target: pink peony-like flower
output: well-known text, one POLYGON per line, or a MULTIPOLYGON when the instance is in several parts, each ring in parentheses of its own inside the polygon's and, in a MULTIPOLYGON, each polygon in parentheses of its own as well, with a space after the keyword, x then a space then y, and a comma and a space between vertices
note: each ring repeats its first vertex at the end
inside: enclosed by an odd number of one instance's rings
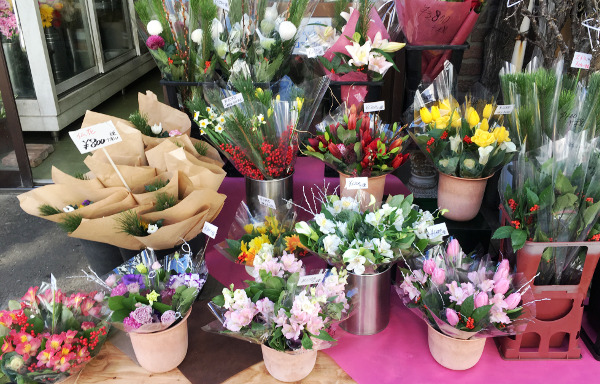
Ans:
POLYGON ((123 320, 123 324, 126 332, 129 332, 133 330, 137 329, 142 325, 139 323, 134 319, 130 316, 128 317, 127 317, 123 320))
POLYGON ((135 309, 130 315, 133 319, 142 325, 147 324, 152 322, 152 315, 153 311, 152 307, 148 306, 149 305, 145 305, 135 309))
POLYGON ((126 294, 128 292, 127 287, 125 284, 121 283, 120 282, 117 286, 112 289, 111 293, 111 297, 116 296, 122 296, 126 294))
POLYGON ((474 308, 478 308, 489 304, 489 298, 487 293, 484 292, 480 292, 475 296, 474 301, 474 308))
POLYGON ((281 258, 281 262, 283 265, 283 269, 288 272, 290 273, 294 273, 299 272, 302 268, 302 261, 296 259, 295 255, 292 253, 288 253, 284 251, 284 253, 281 258))
POLYGON ((171 137, 175 136, 179 136, 183 134, 178 130, 172 130, 170 131, 169 132, 169 136, 171 137))
POLYGON ((451 309, 452 308, 447 308, 446 311, 446 318, 448 322, 451 326, 455 326, 459 321, 459 319, 458 315, 455 310, 451 309))
POLYGON ((165 42, 163 38, 157 35, 151 35, 153 36, 149 36, 146 42, 147 47, 152 50, 156 50, 160 48, 164 48, 165 42))
POLYGON ((168 310, 163 313, 160 320, 163 326, 169 326, 175 322, 177 317, 175 312, 171 310, 168 310))
POLYGON ((81 327, 81 329, 85 331, 89 329, 91 329, 95 327, 95 324, 92 322, 82 322, 81 327))

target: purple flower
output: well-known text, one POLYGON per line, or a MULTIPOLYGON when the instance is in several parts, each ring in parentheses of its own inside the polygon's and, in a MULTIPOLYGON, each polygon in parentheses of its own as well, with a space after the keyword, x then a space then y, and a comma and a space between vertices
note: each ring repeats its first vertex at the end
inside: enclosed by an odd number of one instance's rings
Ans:
POLYGON ((139 290, 143 290, 146 288, 144 283, 144 279, 143 275, 137 274, 127 274, 122 277, 121 282, 128 286, 131 284, 137 283, 139 286, 139 290))
POLYGON ((135 309, 133 313, 129 315, 136 321, 142 325, 147 324, 152 322, 152 317, 153 311, 152 307, 145 305, 135 309))
POLYGON ((162 325, 167 326, 167 327, 174 323, 176 319, 176 314, 173 310, 168 310, 163 313, 161 317, 161 321, 162 325))
POLYGON ((112 289, 111 293, 111 297, 114 296, 122 296, 126 294, 128 292, 127 287, 124 283, 120 282, 117 286, 112 289))
POLYGON ((142 325, 139 323, 134 319, 130 316, 128 317, 127 317, 123 320, 123 324, 126 332, 131 332, 129 331, 137 329, 142 325))
POLYGON ((164 47, 165 43, 164 39, 161 37, 157 35, 152 35, 151 37, 150 35, 146 42, 147 47, 152 50, 156 50, 160 48, 164 47))

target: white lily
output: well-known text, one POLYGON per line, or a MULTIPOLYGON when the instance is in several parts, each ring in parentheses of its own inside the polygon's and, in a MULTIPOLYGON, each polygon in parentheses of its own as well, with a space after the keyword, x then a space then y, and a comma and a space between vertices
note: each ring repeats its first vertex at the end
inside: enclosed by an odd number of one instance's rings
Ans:
POLYGON ((384 75, 389 68, 392 67, 392 63, 389 62, 384 56, 371 54, 369 57, 368 68, 370 70, 378 73, 384 75))
POLYGON ((155 124, 151 127, 151 129, 152 133, 156 135, 162 133, 162 123, 157 124, 159 125, 155 124))
POLYGON ((343 18, 348 22, 351 16, 355 9, 353 7, 349 7, 349 12, 341 12, 340 15, 343 18))
POLYGON ((347 63, 354 66, 360 67, 368 64, 370 56, 371 46, 368 40, 363 46, 353 41, 352 45, 344 46, 350 55, 352 59, 347 63))
POLYGON ((509 153, 516 152, 516 146, 513 142, 509 141, 506 141, 500 144, 500 149, 506 151, 506 153, 509 153))

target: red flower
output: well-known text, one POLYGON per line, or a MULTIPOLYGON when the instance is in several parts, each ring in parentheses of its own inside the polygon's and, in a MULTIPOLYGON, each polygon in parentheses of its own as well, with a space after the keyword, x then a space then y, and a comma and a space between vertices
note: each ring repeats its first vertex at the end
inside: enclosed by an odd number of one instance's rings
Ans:
POLYGON ((586 201, 592 204, 594 203, 594 202, 593 198, 589 197, 585 199, 587 200, 586 201))
POLYGON ((534 212, 538 210, 539 210, 539 205, 535 204, 534 206, 530 208, 530 212, 534 212))
POLYGON ((338 159, 342 159, 342 155, 338 147, 333 143, 329 143, 328 145, 328 149, 332 155, 338 159))
POLYGON ((207 72, 209 69, 211 65, 211 62, 209 61, 205 61, 205 68, 204 73, 208 73, 207 72))
POLYGON ((441 136, 440 139, 443 140, 447 139, 448 135, 448 132, 446 131, 444 131, 441 136))
POLYGON ((600 241, 600 233, 598 234, 597 234, 591 237, 590 240, 591 241, 600 241))
MULTIPOLYGON (((355 130, 356 128, 357 121, 357 117, 356 113, 350 113, 350 115, 348 117, 348 130, 355 130)), ((355 108, 354 104, 351 108, 355 108)))
POLYGON ((167 60, 169 65, 173 64, 173 62, 172 58, 168 58, 168 60, 167 60))
POLYGON ((392 143, 389 147, 389 151, 393 150, 393 149, 401 146, 403 142, 402 138, 398 138, 400 139, 397 139, 393 142, 392 143))

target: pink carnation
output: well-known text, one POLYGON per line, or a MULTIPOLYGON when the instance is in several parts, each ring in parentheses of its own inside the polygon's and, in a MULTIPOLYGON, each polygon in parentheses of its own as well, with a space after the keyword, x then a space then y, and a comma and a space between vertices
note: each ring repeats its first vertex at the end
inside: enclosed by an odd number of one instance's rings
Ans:
POLYGON ((125 295, 128 291, 127 287, 125 284, 121 283, 120 282, 117 286, 112 289, 111 293, 111 297, 116 296, 121 296, 125 295))
POLYGON ((142 324, 138 323, 135 319, 134 320, 131 316, 124 319, 123 322, 125 330, 126 331, 128 332, 132 330, 138 329, 141 325, 142 324))
POLYGON ((147 324, 152 322, 152 311, 153 313, 152 307, 148 306, 142 306, 137 308, 136 308, 134 312, 130 315, 134 320, 143 325, 143 324, 147 324))
POLYGON ((157 35, 152 35, 151 37, 150 35, 146 42, 147 47, 152 50, 156 50, 160 48, 164 47, 165 43, 164 39, 161 37, 157 35))
POLYGON ((167 327, 174 323, 176 319, 176 314, 173 310, 168 310, 163 313, 161 317, 161 321, 162 325, 167 326, 167 327))

